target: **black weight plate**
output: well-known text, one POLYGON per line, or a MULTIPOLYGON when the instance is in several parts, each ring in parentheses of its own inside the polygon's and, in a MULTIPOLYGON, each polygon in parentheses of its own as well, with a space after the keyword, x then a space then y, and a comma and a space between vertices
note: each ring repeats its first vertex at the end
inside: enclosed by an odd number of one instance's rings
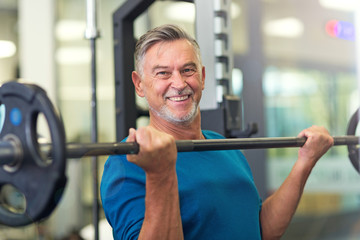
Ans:
POLYGON ((25 196, 26 202, 26 208, 24 214, 18 214, 10 211, 2 206, 0 206, 0 223, 9 226, 24 226, 43 219, 47 217, 53 211, 57 204, 66 183, 65 168, 66 168, 65 149, 65 131, 61 119, 43 89, 35 85, 27 84, 23 84, 16 82, 4 83, 0 88, 0 102, 5 105, 5 121, 0 136, 1 140, 7 136, 14 136, 19 139, 23 150, 23 158, 18 165, 9 171, 9 167, 0 167, 0 185, 10 184, 16 188, 25 196), (52 151, 53 158, 50 164, 46 164, 44 159, 41 156, 37 140, 37 119, 40 112, 44 115, 47 122, 51 137, 52 151))
MULTIPOLYGON (((359 147, 356 145, 348 145, 348 149, 349 155, 350 160, 354 168, 360 173, 360 154, 359 147)), ((360 109, 358 109, 352 116, 349 122, 347 130, 347 135, 355 135, 358 123, 359 123, 359 119, 360 109)))

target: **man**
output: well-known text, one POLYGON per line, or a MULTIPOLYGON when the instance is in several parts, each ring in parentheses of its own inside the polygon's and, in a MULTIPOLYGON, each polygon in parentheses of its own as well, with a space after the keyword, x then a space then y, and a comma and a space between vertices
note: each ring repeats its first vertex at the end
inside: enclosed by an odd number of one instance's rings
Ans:
POLYGON ((111 156, 105 165, 101 186, 101 196, 106 217, 113 228, 114 239, 252 239, 277 239, 281 237, 295 212, 309 174, 319 158, 333 145, 333 140, 324 128, 315 126, 300 132, 299 137, 307 137, 306 143, 299 151, 298 158, 291 172, 281 187, 263 203, 259 197, 247 161, 239 150, 177 153, 175 140, 223 138, 212 131, 201 130, 199 102, 204 88, 205 70, 201 63, 199 47, 196 42, 178 27, 171 25, 164 25, 150 31, 140 38, 137 44, 135 53, 136 69, 132 74, 132 78, 136 92, 141 97, 145 97, 149 106, 150 122, 147 127, 129 130, 128 142, 136 141, 140 146, 140 151, 137 155, 111 156))

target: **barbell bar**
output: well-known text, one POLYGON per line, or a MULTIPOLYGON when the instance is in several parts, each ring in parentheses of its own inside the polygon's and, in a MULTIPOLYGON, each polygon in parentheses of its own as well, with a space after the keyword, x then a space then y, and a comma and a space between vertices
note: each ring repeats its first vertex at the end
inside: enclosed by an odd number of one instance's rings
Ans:
MULTIPOLYGON (((279 148, 302 147, 306 141, 306 137, 275 137, 271 138, 239 138, 219 139, 197 140, 179 140, 175 141, 178 152, 203 151, 225 150, 246 149, 258 149, 279 148)), ((123 154, 137 154, 141 147, 135 142, 115 142, 113 143, 68 143, 66 147, 66 158, 80 158, 86 156, 122 155, 123 154)), ((341 146, 356 145, 360 144, 360 138, 357 136, 334 136, 334 146, 341 146)), ((51 158, 51 144, 41 145, 40 149, 46 157, 51 158)), ((0 152, 0 159, 2 159, 2 155, 0 152)))
MULTIPOLYGON (((135 142, 101 143, 65 143, 65 130, 60 116, 56 111, 43 89, 35 85, 16 82, 4 83, 0 88, 0 104, 5 105, 4 121, 0 133, 0 191, 3 185, 10 184, 21 192, 26 200, 26 209, 21 213, 13 212, 0 204, 0 224, 11 226, 24 226, 41 220, 50 215, 58 203, 66 184, 66 158, 80 158, 86 156, 92 156, 126 154, 137 154, 140 146, 135 142), (37 118, 41 112, 44 116, 48 124, 51 140, 49 144, 39 143, 37 133, 37 118), (47 161, 48 157, 52 161, 47 161)), ((176 141, 177 152, 223 150, 242 149, 262 149, 271 148, 302 147, 305 143, 307 138, 289 137, 281 137, 277 138, 240 138, 197 140, 180 140, 176 141)), ((359 154, 360 137, 354 135, 358 121, 359 110, 352 116, 346 136, 334 136, 334 146, 347 145, 350 159, 355 169, 360 173, 359 154)))
POLYGON ((0 155, 0 165, 11 165, 15 163, 21 156, 21 149, 18 148, 20 147, 15 145, 10 141, 4 141, 0 142, 0 150, 1 148, 0 155))
MULTIPOLYGON (((225 150, 244 149, 259 149, 278 148, 301 147, 306 143, 306 137, 274 137, 272 138, 239 138, 219 139, 197 140, 179 140, 175 141, 178 152, 203 151, 225 150)), ((112 155, 133 154, 137 154, 140 149, 139 145, 135 142, 114 142, 112 143, 67 143, 65 157, 68 158, 80 158, 86 156, 99 156, 112 155)), ((19 148, 19 146, 11 142, 5 142, 3 140, 0 144, 0 165, 14 165, 22 152, 19 148)), ((356 136, 334 136, 334 146, 352 145, 356 145, 360 144, 360 138, 356 136)), ((41 155, 51 159, 52 157, 51 148, 51 144, 40 144, 41 155)))

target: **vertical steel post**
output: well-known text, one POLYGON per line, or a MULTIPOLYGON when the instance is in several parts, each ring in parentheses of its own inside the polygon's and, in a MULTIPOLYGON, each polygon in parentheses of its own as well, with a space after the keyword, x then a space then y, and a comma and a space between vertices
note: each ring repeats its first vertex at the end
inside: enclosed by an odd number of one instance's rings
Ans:
POLYGON ((120 8, 115 11, 113 15, 114 64, 115 78, 115 97, 116 131, 116 140, 119 142, 127 136, 129 128, 136 127, 136 120, 138 113, 136 107, 135 93, 134 86, 131 80, 131 73, 134 69, 134 60, 133 62, 136 41, 134 34, 134 23, 137 17, 139 16, 147 10, 155 0, 128 0, 123 3, 120 8))
MULTIPOLYGON (((91 140, 94 144, 98 141, 97 126, 97 104, 96 81, 96 40, 99 36, 99 33, 96 27, 96 0, 86 0, 86 9, 87 21, 85 33, 85 38, 90 40, 91 54, 91 92, 92 90, 91 99, 91 140)), ((97 157, 92 157, 92 163, 93 193, 93 205, 92 209, 93 213, 94 236, 94 240, 99 240, 99 211, 98 188, 98 168, 97 157)))
POLYGON ((232 40, 231 17, 231 0, 194 0, 196 11, 196 37, 202 51, 201 52, 203 64, 206 68, 206 76, 205 87, 200 104, 201 110, 217 109, 219 105, 223 102, 223 95, 232 95, 232 80, 233 58, 232 40))

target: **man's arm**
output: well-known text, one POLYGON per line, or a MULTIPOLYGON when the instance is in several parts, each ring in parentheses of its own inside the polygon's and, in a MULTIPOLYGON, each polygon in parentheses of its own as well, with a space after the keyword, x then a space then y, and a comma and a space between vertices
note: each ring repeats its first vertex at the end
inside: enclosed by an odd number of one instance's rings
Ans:
POLYGON ((132 162, 139 166, 145 171, 146 179, 145 215, 142 227, 140 232, 139 239, 183 239, 183 235, 179 201, 178 183, 177 179, 176 168, 177 151, 174 138, 171 136, 160 132, 151 127, 145 127, 137 130, 131 129, 127 141, 130 142, 136 141, 140 146, 140 152, 136 155, 127 155, 128 161, 132 162))
POLYGON ((299 149, 298 158, 289 175, 277 191, 267 199, 264 201, 260 215, 260 219, 262 228, 262 233, 263 239, 279 239, 283 235, 291 220, 295 212, 303 192, 307 179, 316 163, 320 158, 333 144, 333 139, 323 127, 312 126, 312 127, 302 131, 299 135, 299 137, 307 137, 307 140, 303 147, 299 149))

